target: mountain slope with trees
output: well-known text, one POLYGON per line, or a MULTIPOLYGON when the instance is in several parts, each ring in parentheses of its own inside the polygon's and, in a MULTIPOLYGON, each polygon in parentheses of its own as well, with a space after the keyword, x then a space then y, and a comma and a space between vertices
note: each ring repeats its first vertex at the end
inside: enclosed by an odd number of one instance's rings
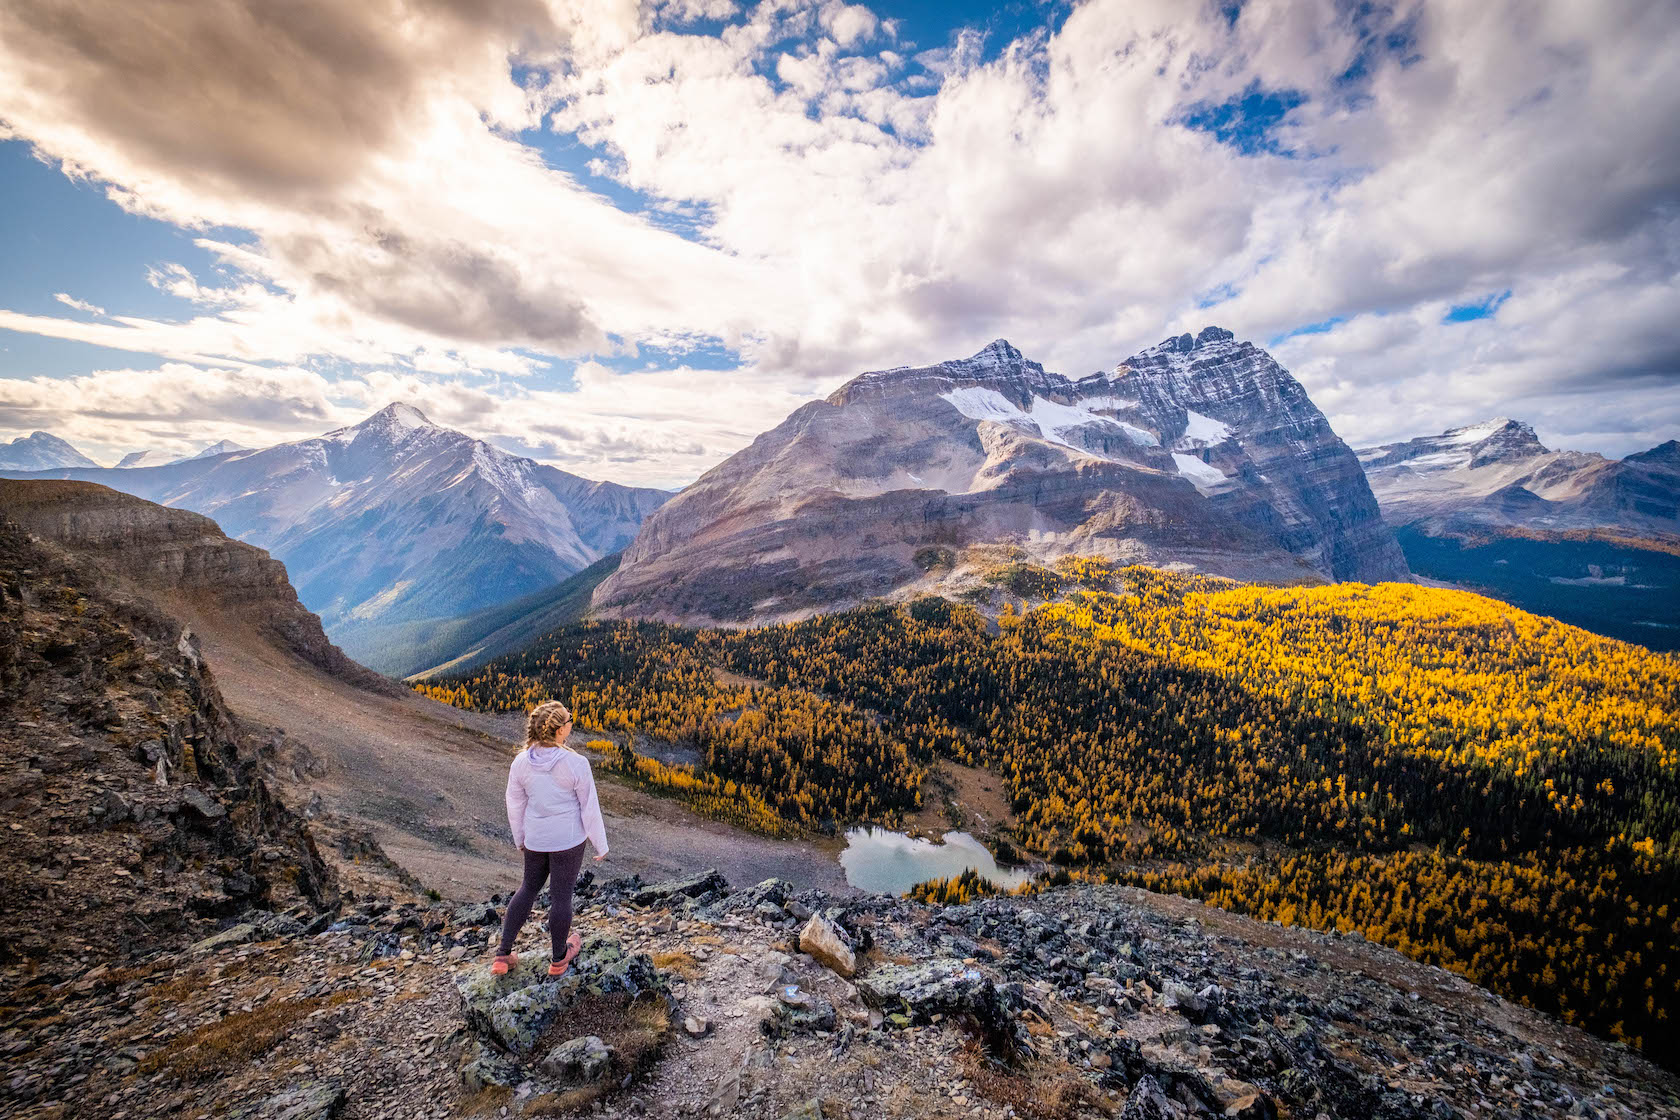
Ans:
POLYGON ((1666 1023, 1680 982, 1680 762, 1680 662, 1466 593, 1396 585, 1269 589, 1085 560, 1038 570, 1039 586, 1061 596, 1020 614, 1007 602, 995 627, 973 607, 932 598, 745 631, 697 631, 651 623, 585 622, 465 678, 428 685, 429 694, 467 707, 507 710, 553 694, 567 698, 585 724, 696 745, 701 764, 674 768, 620 746, 617 764, 709 810, 810 828, 866 818, 891 822, 918 805, 922 774, 939 757, 985 766, 1005 779, 1017 818, 1011 842, 1075 871, 1136 881, 1323 928, 1356 930, 1676 1062, 1666 1023))

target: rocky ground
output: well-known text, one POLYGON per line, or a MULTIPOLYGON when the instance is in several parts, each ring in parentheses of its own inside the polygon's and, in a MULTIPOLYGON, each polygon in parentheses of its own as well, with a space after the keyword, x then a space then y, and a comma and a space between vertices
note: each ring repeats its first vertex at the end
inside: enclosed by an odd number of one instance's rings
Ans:
POLYGON ((582 884, 578 925, 586 945, 567 977, 547 979, 546 936, 534 920, 521 940, 521 964, 501 979, 488 971, 498 905, 365 901, 329 919, 253 911, 198 944, 93 968, 51 959, 4 972, 0 1114, 24 1117, 482 1117, 561 1115, 861 1120, 866 1117, 1242 1117, 1246 1118, 1680 1117, 1680 1082, 1621 1049, 1603 1045, 1375 945, 1276 927, 1283 945, 1262 946, 1158 909, 1145 891, 1080 885, 938 909, 891 899, 838 900, 773 879, 739 891, 709 874, 647 886, 634 878, 582 884))

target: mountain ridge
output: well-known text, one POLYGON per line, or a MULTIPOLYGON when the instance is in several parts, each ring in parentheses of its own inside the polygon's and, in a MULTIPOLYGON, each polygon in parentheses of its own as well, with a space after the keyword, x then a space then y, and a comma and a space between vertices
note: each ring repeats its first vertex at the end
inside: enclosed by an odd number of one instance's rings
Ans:
POLYGON ((1431 578, 1465 586, 1594 631, 1661 650, 1680 645, 1680 441, 1671 440, 1617 461, 1595 453, 1548 449, 1526 422, 1502 416, 1431 435, 1358 450, 1373 491, 1414 569, 1431 578))
POLYGON ((1000 338, 968 358, 861 373, 823 400, 808 403, 686 489, 649 518, 615 574, 595 593, 598 612, 704 623, 785 618, 939 583, 915 559, 924 551, 1004 544, 1038 561, 1079 552, 1139 563, 1174 564, 1245 578, 1292 580, 1405 578, 1406 568, 1354 458, 1294 379, 1265 352, 1218 327, 1152 346, 1108 372, 1074 380, 1048 371, 1000 338))
POLYGON ((96 468, 101 465, 85 455, 68 442, 46 431, 36 431, 27 436, 19 436, 6 443, 0 443, 0 470, 44 470, 62 467, 96 468))
POLYGON ((305 440, 148 467, 60 469, 35 475, 102 483, 160 504, 184 508, 213 517, 230 535, 263 548, 285 562, 301 598, 318 614, 335 641, 359 660, 381 669, 399 652, 386 648, 394 627, 422 619, 458 617, 550 587, 627 544, 647 514, 670 497, 666 492, 587 479, 499 450, 486 442, 433 423, 413 405, 395 401, 362 420, 305 440))

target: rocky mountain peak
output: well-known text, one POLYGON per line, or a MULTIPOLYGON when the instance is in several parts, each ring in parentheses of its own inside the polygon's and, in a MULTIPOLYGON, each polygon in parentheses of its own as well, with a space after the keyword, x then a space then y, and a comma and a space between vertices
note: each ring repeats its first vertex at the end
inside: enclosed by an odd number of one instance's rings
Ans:
POLYGON ((1235 343, 1234 333, 1221 327, 1209 325, 1193 336, 1187 333, 1167 339, 1143 352, 1144 355, 1190 354, 1194 351, 1216 347, 1222 343, 1235 343))
POLYGON ((1624 461, 1648 465, 1657 465, 1675 467, 1680 467, 1680 440, 1671 439, 1646 451, 1627 456, 1624 461))
POLYGON ((394 401, 347 430, 355 432, 372 432, 387 433, 400 436, 406 433, 428 429, 443 431, 419 409, 408 402, 394 401))
POLYGON ((225 438, 186 458, 187 460, 208 458, 220 455, 249 450, 250 449, 225 438))
POLYGON ((61 467, 98 467, 97 463, 80 452, 70 443, 46 431, 36 431, 25 437, 18 437, 8 442, 0 442, 0 469, 23 470, 43 470, 61 467))
POLYGON ((968 359, 964 360, 961 364, 984 366, 992 365, 1001 366, 1017 366, 1023 364, 1037 365, 1037 363, 1027 363, 1021 352, 1006 339, 999 338, 990 343, 968 359))
POLYGON ((1504 417, 1497 418, 1447 433, 1449 439, 1460 445, 1471 444, 1470 466, 1475 467, 1547 454, 1548 450, 1538 439, 1532 427, 1524 422, 1504 417))

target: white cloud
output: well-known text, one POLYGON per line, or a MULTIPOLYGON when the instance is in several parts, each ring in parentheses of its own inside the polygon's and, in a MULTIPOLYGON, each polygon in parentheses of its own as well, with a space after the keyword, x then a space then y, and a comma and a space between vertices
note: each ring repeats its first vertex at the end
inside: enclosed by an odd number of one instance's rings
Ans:
POLYGON ((1236 18, 1167 0, 1086 0, 1054 35, 1033 35, 985 60, 977 30, 915 56, 870 9, 827 0, 576 5, 518 0, 417 14, 394 0, 315 13, 339 34, 331 48, 309 37, 307 19, 281 20, 274 57, 210 52, 253 18, 237 0, 207 0, 179 30, 186 57, 165 74, 147 68, 157 45, 120 7, 96 57, 25 9, 0 18, 0 121, 133 209, 197 228, 233 227, 249 239, 204 239, 234 280, 160 269, 156 282, 197 309, 180 323, 120 316, 104 322, 3 312, 0 327, 225 367, 351 365, 329 388, 341 401, 395 379, 551 456, 617 477, 691 478, 806 396, 864 368, 964 355, 999 334, 1072 375, 1105 367, 1168 334, 1216 321, 1260 342, 1308 322, 1338 321, 1277 348, 1350 440, 1397 438, 1502 411, 1531 418, 1552 440, 1623 450, 1669 437, 1680 422, 1680 327, 1672 313, 1680 264, 1679 26, 1662 4, 1507 1, 1354 7, 1326 0, 1250 0, 1236 18), (742 371, 612 374, 586 362, 572 391, 545 388, 532 355, 583 359, 712 339, 742 352, 742 371), (1242 113, 1244 96, 1287 90, 1300 102, 1248 151, 1184 123, 1194 111, 1242 113), (519 138, 539 124, 587 149, 578 165, 646 198, 646 213, 625 213, 519 138), (1511 290, 1492 319, 1446 324, 1447 308, 1511 290), (532 436, 511 419, 536 401, 556 433, 532 436), (722 20, 722 34, 684 33, 697 20, 722 20), (194 82, 228 97, 192 101, 194 82))
POLYGON ((57 302, 86 313, 99 316, 105 315, 104 309, 92 303, 73 297, 66 293, 60 292, 54 294, 54 298, 57 302))

